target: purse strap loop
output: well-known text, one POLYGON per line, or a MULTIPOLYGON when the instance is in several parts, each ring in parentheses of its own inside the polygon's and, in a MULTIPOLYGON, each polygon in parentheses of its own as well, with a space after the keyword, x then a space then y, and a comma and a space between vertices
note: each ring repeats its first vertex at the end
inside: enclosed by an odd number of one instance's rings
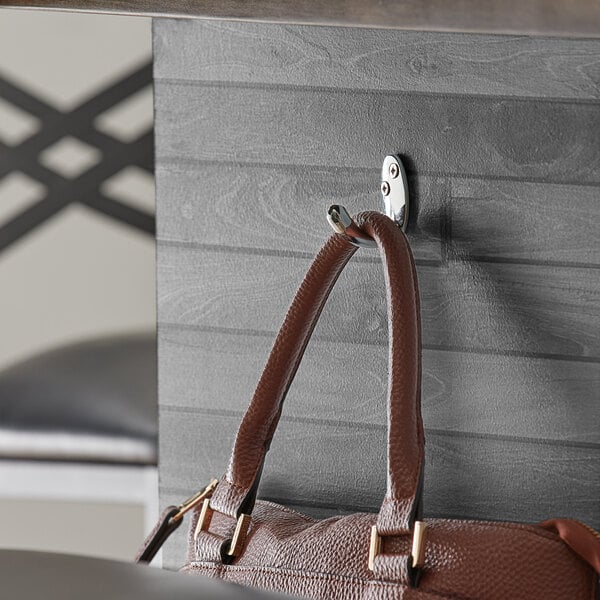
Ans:
MULTIPOLYGON (((420 503, 424 450, 424 438, 420 407, 421 349, 418 287, 413 257, 406 237, 393 221, 380 213, 366 212, 356 216, 356 224, 376 242, 383 263, 387 295, 389 339, 388 412, 388 452, 387 491, 377 519, 377 530, 382 537, 408 534, 411 530, 420 503)), ((218 485, 210 501, 210 508, 235 518, 252 511, 264 460, 279 420, 284 400, 326 301, 344 267, 357 249, 344 235, 335 232, 316 257, 299 288, 282 325, 253 397, 239 428, 227 472, 218 485)))

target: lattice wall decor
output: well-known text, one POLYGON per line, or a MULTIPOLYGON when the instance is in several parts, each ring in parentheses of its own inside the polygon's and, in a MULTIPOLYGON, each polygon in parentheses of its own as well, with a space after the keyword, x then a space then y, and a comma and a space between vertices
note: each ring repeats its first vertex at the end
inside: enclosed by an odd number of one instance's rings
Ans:
MULTIPOLYGON (((136 128, 135 115, 131 115, 132 126, 121 132, 112 126, 110 113, 140 94, 152 84, 152 64, 148 63, 107 87, 72 110, 60 111, 0 75, 0 101, 7 110, 19 115, 19 126, 15 125, 8 131, 0 132, 0 185, 10 179, 14 185, 25 178, 44 190, 38 198, 28 203, 0 225, 0 253, 15 242, 72 203, 79 203, 153 236, 155 227, 154 215, 124 194, 117 198, 107 194, 107 183, 139 171, 151 177, 153 173, 153 132, 151 124, 142 123, 136 128)), ((116 189, 124 186, 112 185, 116 189)))

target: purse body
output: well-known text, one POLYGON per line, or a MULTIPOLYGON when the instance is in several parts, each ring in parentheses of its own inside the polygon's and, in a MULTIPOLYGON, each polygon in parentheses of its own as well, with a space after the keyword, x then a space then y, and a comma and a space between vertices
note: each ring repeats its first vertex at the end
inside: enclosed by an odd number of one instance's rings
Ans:
MULTIPOLYGON (((274 503, 258 500, 255 505, 252 524, 241 556, 232 564, 206 561, 201 541, 193 536, 199 514, 194 517, 191 530, 189 561, 182 571, 215 577, 238 584, 314 599, 387 599, 534 600, 593 600, 596 596, 596 576, 594 570, 567 546, 557 534, 537 526, 512 523, 460 520, 428 519, 427 553, 418 588, 411 588, 403 571, 395 573, 392 564, 386 577, 377 577, 368 567, 370 531, 378 515, 362 513, 316 520, 274 503)), ((402 556, 409 551, 410 537, 385 539, 384 554, 402 556)), ((211 531, 225 537, 231 526, 231 518, 215 513, 211 521, 211 531)))
POLYGON ((195 509, 191 532, 188 564, 182 569, 242 584, 314 599, 347 600, 372 599, 538 600, 592 600, 596 593, 596 577, 591 565, 600 570, 600 541, 582 525, 535 526, 505 523, 422 518, 423 474, 425 443, 420 406, 421 384, 421 347, 419 296, 414 261, 404 234, 388 217, 377 213, 362 213, 354 225, 376 242, 383 262, 387 296, 390 357, 388 384, 387 490, 378 514, 358 514, 315 520, 276 504, 255 500, 264 462, 278 423, 285 398, 322 309, 341 271, 356 250, 345 235, 334 234, 316 257, 290 307, 236 437, 227 472, 216 485, 212 497, 195 509))

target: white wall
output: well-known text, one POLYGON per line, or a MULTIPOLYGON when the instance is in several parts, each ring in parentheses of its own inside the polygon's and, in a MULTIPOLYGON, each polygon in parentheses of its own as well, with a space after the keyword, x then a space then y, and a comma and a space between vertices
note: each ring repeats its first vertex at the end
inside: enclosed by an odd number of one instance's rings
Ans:
MULTIPOLYGON (((59 213, 0 254, 0 368, 44 349, 82 338, 132 330, 153 329, 155 324, 154 242, 152 237, 75 203, 59 213)), ((60 110, 68 111, 151 58, 150 21, 146 19, 0 9, 0 76, 60 110)), ((152 124, 152 95, 149 87, 98 120, 98 127, 131 138, 152 124)), ((14 215, 44 196, 45 187, 17 170, 0 180, 0 227, 14 215)), ((105 185, 104 192, 130 204, 154 210, 153 178, 139 169, 130 169, 117 175, 105 185)), ((40 128, 39 120, 2 100, 0 92, 0 140, 13 147, 40 128)), ((85 158, 92 162, 101 158, 92 148, 71 148, 63 144, 62 152, 55 152, 54 163, 67 167, 85 158)))
MULTIPOLYGON (((0 369, 43 350, 80 339, 135 330, 155 329, 155 262, 153 237, 77 203, 71 205, 0 253, 0 369)), ((12 461, 0 461, 0 515, 0 547, 61 551, 130 560, 148 527, 143 506, 156 500, 156 482, 144 487, 139 480, 146 472, 132 467, 124 471, 118 467, 30 463, 26 473, 12 461), (67 522, 71 526, 58 530, 51 524, 67 522)), ((68 112, 151 59, 150 20, 144 19, 0 9, 0 78, 61 111, 68 112)), ((114 137, 132 140, 152 127, 152 86, 148 87, 99 117, 95 126, 114 137)), ((0 230, 10 219, 46 196, 45 184, 16 169, 0 180, 0 230)), ((117 173, 102 186, 103 193, 125 203, 154 213, 154 178, 142 169, 129 168, 117 173)), ((43 126, 39 119, 3 99, 0 80, 0 140, 11 152, 43 126)), ((64 139, 61 144, 34 158, 56 170, 83 172, 102 158, 100 150, 64 139)))

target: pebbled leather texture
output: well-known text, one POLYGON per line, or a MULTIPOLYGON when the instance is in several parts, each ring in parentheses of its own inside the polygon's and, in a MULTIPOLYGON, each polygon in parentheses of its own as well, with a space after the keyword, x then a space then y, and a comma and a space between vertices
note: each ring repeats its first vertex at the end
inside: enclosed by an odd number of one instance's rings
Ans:
MULTIPOLYGON (((314 520, 281 506, 257 500, 245 550, 232 565, 223 565, 218 555, 209 560, 204 537, 192 538, 197 514, 192 525, 190 540, 190 560, 182 571, 220 578, 244 585, 316 599, 383 599, 528 600, 592 600, 595 596, 596 577, 592 568, 566 545, 557 534, 536 526, 492 522, 427 519, 429 529, 425 562, 418 588, 410 589, 403 564, 410 545, 409 536, 384 539, 384 555, 391 573, 396 568, 396 577, 380 577, 368 570, 367 561, 371 526, 376 522, 376 515, 362 514, 320 520, 314 520)), ((210 527, 213 540, 223 542, 229 534, 233 519, 215 512, 210 527)))
POLYGON ((150 563, 166 540, 182 523, 182 518, 174 522, 173 518, 179 511, 178 506, 168 506, 161 514, 155 526, 147 536, 138 551, 134 558, 134 562, 139 563, 150 563))
POLYGON ((600 534, 584 524, 574 520, 566 519, 551 519, 540 524, 541 527, 556 532, 567 545, 575 552, 585 560, 600 574, 600 534))
POLYGON ((183 570, 221 578, 237 583, 312 598, 343 599, 426 599, 443 598, 459 600, 592 600, 596 591, 595 571, 553 531, 529 525, 451 520, 427 520, 429 527, 425 562, 417 588, 410 587, 409 574, 410 531, 419 511, 424 453, 424 439, 420 405, 421 353, 419 303, 416 271, 408 242, 399 228, 383 214, 368 212, 355 218, 359 226, 377 242, 384 267, 387 294, 390 349, 388 389, 388 467, 387 490, 378 516, 364 513, 316 521, 284 507, 254 499, 264 459, 277 425, 286 394, 323 307, 341 271, 356 250, 343 235, 334 234, 315 259, 299 289, 285 319, 249 407, 239 428, 229 466, 209 502, 213 512, 208 529, 194 536, 200 510, 195 510, 191 530, 188 563, 183 570), (242 552, 230 565, 222 560, 234 532, 237 517, 242 511, 253 516, 242 552), (375 525, 382 538, 382 547, 372 571, 367 568, 371 527, 375 525))

